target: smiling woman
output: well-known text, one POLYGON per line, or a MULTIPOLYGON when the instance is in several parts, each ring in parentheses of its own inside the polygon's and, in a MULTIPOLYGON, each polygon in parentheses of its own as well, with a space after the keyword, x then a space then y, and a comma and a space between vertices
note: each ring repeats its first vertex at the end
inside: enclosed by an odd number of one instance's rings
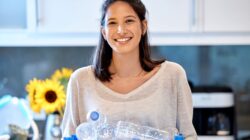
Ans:
POLYGON ((64 137, 68 137, 75 133, 77 127, 82 123, 87 122, 86 117, 88 113, 94 110, 101 112, 113 121, 110 123, 116 123, 120 120, 127 121, 140 125, 144 125, 166 131, 170 128, 176 128, 184 135, 185 139, 196 140, 196 134, 192 122, 192 115, 193 111, 192 104, 191 91, 189 87, 184 69, 179 65, 170 61, 160 60, 151 60, 150 49, 148 39, 146 13, 146 9, 143 3, 139 0, 106 0, 103 5, 102 9, 100 41, 96 49, 93 65, 81 68, 75 71, 71 77, 68 85, 66 106, 62 126, 64 137))

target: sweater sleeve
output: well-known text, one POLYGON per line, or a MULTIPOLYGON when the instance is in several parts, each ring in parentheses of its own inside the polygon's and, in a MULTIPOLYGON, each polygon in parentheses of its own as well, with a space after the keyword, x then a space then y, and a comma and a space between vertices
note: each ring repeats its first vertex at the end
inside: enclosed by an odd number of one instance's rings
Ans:
POLYGON ((80 121, 79 116, 78 109, 78 105, 77 101, 78 97, 78 91, 77 80, 75 79, 73 73, 69 81, 67 88, 67 92, 66 105, 63 118, 61 127, 62 131, 62 137, 68 137, 75 133, 76 128, 78 125, 80 121))
POLYGON ((186 76, 185 70, 181 67, 180 68, 177 74, 178 79, 177 80, 177 88, 178 92, 177 101, 177 127, 182 134, 184 135, 185 139, 186 140, 195 140, 197 139, 197 135, 193 125, 192 122, 193 112, 192 97, 191 92, 186 76))

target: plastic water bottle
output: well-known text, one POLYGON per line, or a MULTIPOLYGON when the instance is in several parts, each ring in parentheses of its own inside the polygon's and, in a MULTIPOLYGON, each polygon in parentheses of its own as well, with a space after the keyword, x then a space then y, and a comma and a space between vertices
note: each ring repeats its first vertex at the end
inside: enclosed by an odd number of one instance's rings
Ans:
POLYGON ((110 140, 114 139, 114 128, 111 124, 107 123, 107 117, 99 112, 95 111, 91 111, 93 112, 88 113, 87 118, 87 122, 85 123, 83 123, 77 127, 76 131, 77 137, 81 140, 110 140))
POLYGON ((180 137, 175 136, 178 132, 176 128, 170 128, 164 131, 152 127, 144 126, 136 124, 129 122, 120 121, 115 125, 104 115, 96 111, 93 111, 87 114, 87 122, 83 123, 77 127, 76 132, 77 138, 80 140, 180 140, 182 139, 176 139, 180 137))
POLYGON ((140 132, 139 127, 135 124, 127 122, 119 121, 117 124, 115 134, 116 139, 119 140, 139 140, 143 139, 143 135, 142 137, 139 133, 140 132))
POLYGON ((89 123, 90 121, 93 125, 96 136, 98 140, 110 140, 114 138, 114 127, 109 120, 109 123, 107 117, 103 114, 99 112, 95 111, 93 111, 88 114, 90 115, 87 115, 87 119, 89 123))
POLYGON ((119 121, 116 128, 115 135, 117 140, 173 140, 173 133, 177 133, 177 129, 168 129, 168 131, 164 131, 154 128, 146 126, 143 126, 128 122, 120 121, 119 121))
POLYGON ((93 139, 97 137, 96 136, 94 129, 90 123, 86 122, 81 124, 76 128, 76 135, 79 140, 95 140, 93 139))

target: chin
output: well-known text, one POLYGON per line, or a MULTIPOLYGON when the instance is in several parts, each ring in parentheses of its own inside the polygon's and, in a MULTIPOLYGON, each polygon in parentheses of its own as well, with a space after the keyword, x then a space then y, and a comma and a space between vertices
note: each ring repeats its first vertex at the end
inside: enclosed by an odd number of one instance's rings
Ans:
POLYGON ((125 48, 125 46, 122 46, 122 47, 118 47, 112 50, 116 53, 118 54, 129 54, 129 53, 132 53, 138 50, 139 53, 139 50, 137 48, 125 48), (122 48, 123 47, 123 48, 122 48))

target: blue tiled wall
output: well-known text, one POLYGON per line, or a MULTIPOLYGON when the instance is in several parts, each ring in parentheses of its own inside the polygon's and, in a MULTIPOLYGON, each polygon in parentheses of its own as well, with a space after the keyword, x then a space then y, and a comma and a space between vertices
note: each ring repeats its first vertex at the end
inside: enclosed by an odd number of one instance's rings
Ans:
MULTIPOLYGON (((152 54, 153 58, 165 58, 168 60, 176 62, 182 65, 186 71, 189 80, 193 82, 194 85, 226 85, 231 87, 236 91, 249 90, 250 76, 250 46, 158 46, 156 47, 152 47, 152 54)), ((8 80, 6 87, 13 92, 14 95, 21 97, 25 95, 24 87, 27 82, 34 77, 42 79, 48 77, 57 69, 63 67, 69 67, 74 69, 91 64, 91 57, 95 47, 30 47, 24 48, 6 47, 0 47, 0 82, 4 79, 8 80)))

